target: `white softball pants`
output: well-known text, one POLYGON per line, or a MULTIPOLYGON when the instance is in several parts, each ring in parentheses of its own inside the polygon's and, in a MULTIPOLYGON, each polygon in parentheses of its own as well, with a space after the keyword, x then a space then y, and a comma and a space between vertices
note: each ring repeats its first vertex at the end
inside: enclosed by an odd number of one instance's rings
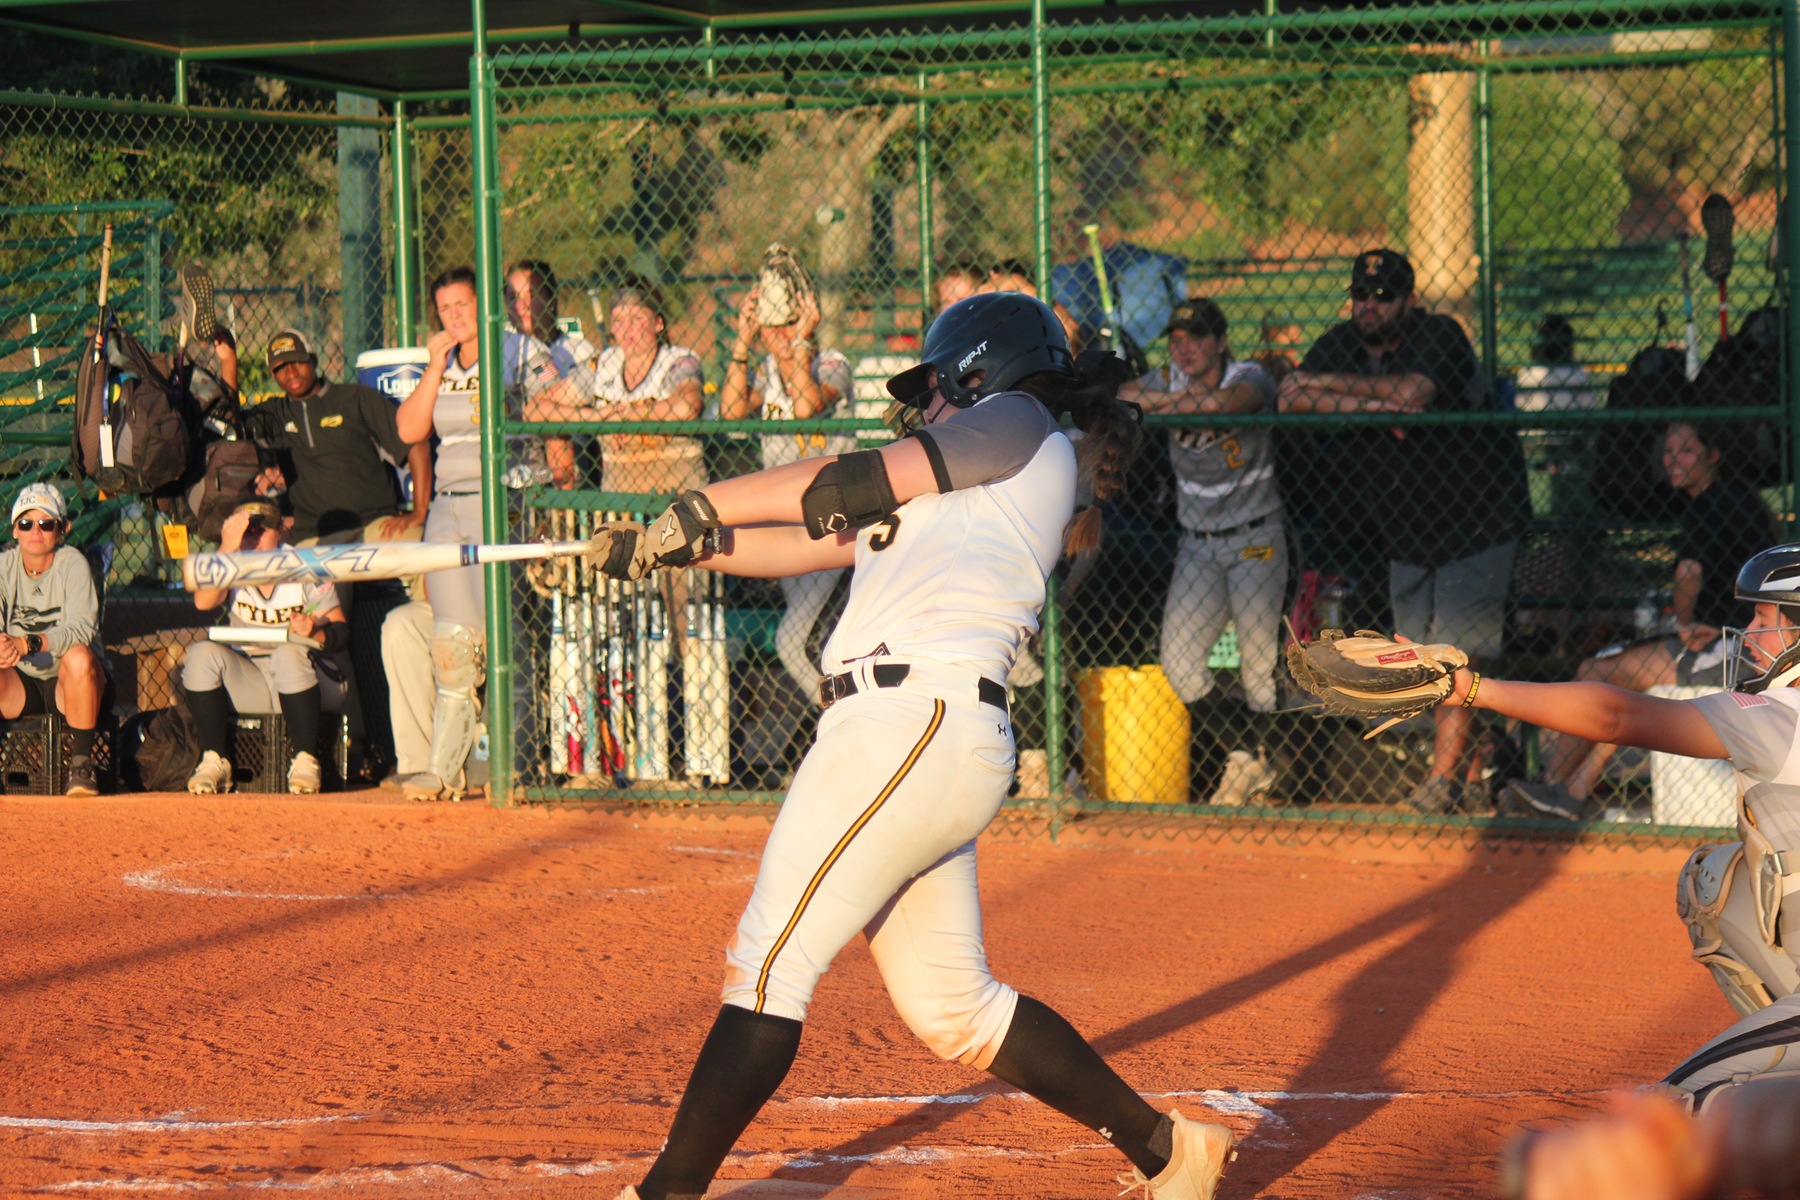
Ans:
POLYGON ((1218 536, 1183 529, 1165 607, 1161 639, 1161 666, 1174 691, 1185 705, 1211 694, 1215 680, 1207 665, 1207 657, 1229 621, 1235 619, 1241 664, 1240 677, 1251 710, 1266 713, 1277 709, 1275 673, 1280 651, 1280 622, 1287 588, 1288 554, 1283 522, 1277 516, 1250 530, 1218 536))
MULTIPOLYGON (((833 705, 821 716, 817 741, 803 761, 766 845, 753 894, 728 951, 724 1001, 753 1011, 804 1020, 817 982, 849 939, 862 930, 897 1010, 917 1036, 938 1056, 982 1069, 990 1065, 1012 1020, 1018 994, 992 977, 985 957, 973 841, 997 813, 1013 776, 1014 750, 1010 722, 1001 710, 978 702, 974 673, 943 666, 923 682, 924 664, 914 663, 914 676, 902 687, 864 690, 833 705)), ((868 662, 859 665, 859 683, 867 679, 868 662)))

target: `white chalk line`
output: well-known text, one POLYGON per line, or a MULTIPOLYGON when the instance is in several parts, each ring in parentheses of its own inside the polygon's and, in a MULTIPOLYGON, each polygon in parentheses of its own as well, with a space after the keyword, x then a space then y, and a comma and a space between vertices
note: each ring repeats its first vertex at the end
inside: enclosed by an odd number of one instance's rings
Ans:
MULTIPOLYGON (((356 1167, 298 1178, 224 1183, 226 1190, 317 1190, 355 1186, 475 1183, 522 1177, 601 1177, 642 1163, 601 1160, 500 1164, 484 1159, 477 1166, 435 1161, 402 1167, 356 1167)), ((1478 1093, 1447 1090, 1319 1092, 1201 1090, 1149 1094, 1154 1098, 1195 1101, 1217 1113, 1250 1120, 1256 1129, 1241 1142, 1276 1149, 1286 1141, 1274 1133, 1288 1122, 1267 1105, 1287 1103, 1368 1103, 1419 1100, 1491 1100, 1559 1098, 1605 1094, 1520 1090, 1478 1093)), ((1111 1149, 1105 1142, 1082 1142, 1051 1150, 999 1146, 908 1144, 860 1155, 734 1151, 727 1160, 741 1170, 799 1170, 852 1166, 920 1166, 999 1158, 1026 1161, 1052 1160, 1111 1149)), ((264 1128, 373 1119, 363 1114, 234 1121, 192 1121, 177 1115, 142 1121, 108 1122, 0 1117, 0 1126, 68 1133, 140 1133, 207 1132, 240 1128, 264 1128)), ((1037 1103, 1021 1092, 975 1094, 805 1097, 773 1101, 769 1107, 837 1109, 861 1106, 970 1105, 994 1098, 1037 1103)), ((68 1181, 39 1189, 46 1192, 174 1192, 221 1188, 221 1181, 134 1176, 122 1179, 68 1181)), ((1356 1200, 1382 1200, 1379 1193, 1356 1200)))
POLYGON ((218 864, 175 863, 164 867, 128 872, 122 879, 126 886, 173 894, 211 898, 270 900, 302 902, 362 901, 398 899, 401 895, 387 893, 327 894, 260 892, 229 888, 201 886, 175 882, 165 878, 165 874, 197 866, 218 864))
POLYGON ((0 1116, 0 1127, 72 1133, 103 1134, 133 1133, 202 1132, 244 1128, 271 1128, 365 1120, 361 1115, 336 1114, 313 1117, 279 1118, 220 1121, 191 1120, 178 1112, 161 1117, 128 1121, 100 1121, 0 1116))

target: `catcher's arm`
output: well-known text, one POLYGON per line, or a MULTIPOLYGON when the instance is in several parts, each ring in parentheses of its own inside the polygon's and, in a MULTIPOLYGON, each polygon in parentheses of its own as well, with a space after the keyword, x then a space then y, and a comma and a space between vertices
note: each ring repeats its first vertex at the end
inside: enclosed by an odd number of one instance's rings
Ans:
MULTIPOLYGON (((1584 682, 1541 684, 1502 680, 1482 676, 1472 706, 1595 742, 1632 746, 1697 758, 1726 759, 1730 754, 1698 707, 1691 702, 1655 697, 1605 684, 1584 682)), ((1464 704, 1474 683, 1475 675, 1467 667, 1457 670, 1454 687, 1444 704, 1464 704)))

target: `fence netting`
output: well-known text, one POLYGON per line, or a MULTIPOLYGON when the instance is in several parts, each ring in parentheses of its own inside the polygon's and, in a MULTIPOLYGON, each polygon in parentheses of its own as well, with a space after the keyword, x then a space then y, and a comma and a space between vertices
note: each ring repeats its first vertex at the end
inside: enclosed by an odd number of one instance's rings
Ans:
MULTIPOLYGON (((1287 840, 1335 824, 1708 826, 1736 819, 1728 770, 1578 742, 1484 717, 1418 718, 1369 741, 1360 722, 1316 716, 1278 662, 1292 635, 1369 628, 1462 645, 1507 679, 1599 678, 1679 696, 1722 685, 1736 562, 1791 535, 1793 449, 1785 414, 1780 13, 1738 5, 1710 23, 1655 29, 1623 5, 1505 6, 1467 25, 1404 9, 1238 20, 1191 17, 1048 25, 1037 50, 1031 26, 560 42, 496 52, 500 253, 508 323, 556 364, 554 423, 518 424, 507 464, 512 537, 582 538, 609 517, 654 515, 675 491, 784 461, 888 441, 886 378, 913 362, 936 311, 975 290, 1033 290, 1053 303, 1076 344, 1111 347, 1131 361, 1146 437, 1096 556, 1059 567, 1043 622, 1009 679, 1019 753, 1016 818, 1250 829, 1287 840), (753 294, 772 243, 787 248, 811 281, 785 303, 753 294)), ((510 569, 512 685, 486 715, 513 730, 514 784, 533 801, 718 803, 777 800, 818 720, 819 652, 843 606, 847 576, 744 580, 697 571, 625 586, 566 561, 510 569)), ((101 157, 80 171, 14 170, 4 201, 38 206, 130 198, 163 241, 138 272, 146 328, 171 310, 176 263, 205 256, 253 340, 292 320, 316 326, 336 372, 377 343, 345 338, 341 137, 362 127, 208 122, 6 106, 7 153, 101 157), (293 177, 277 214, 256 210, 258 189, 293 177)), ((404 307, 382 291, 381 345, 421 347, 434 324, 430 278, 475 259, 474 154, 466 108, 413 105, 399 177, 385 136, 374 147, 379 256, 405 255, 420 286, 404 307)), ((37 242, 64 237, 75 276, 91 261, 96 218, 1 213, 9 274, 49 260, 37 242)), ((67 372, 31 366, 9 300, 8 401, 40 415, 67 393, 67 372)), ((543 417, 544 385, 515 368, 512 418, 543 417)), ((97 537, 131 545, 127 509, 97 537)), ((35 319, 78 328, 80 305, 35 319)), ((147 536, 142 575, 168 572, 147 536)))

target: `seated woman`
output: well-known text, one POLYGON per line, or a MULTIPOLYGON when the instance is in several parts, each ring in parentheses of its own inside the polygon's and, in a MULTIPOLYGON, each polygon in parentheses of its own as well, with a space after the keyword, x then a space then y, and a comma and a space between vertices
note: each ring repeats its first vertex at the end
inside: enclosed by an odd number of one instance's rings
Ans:
MULTIPOLYGON (((1689 498, 1682 519, 1673 590, 1675 633, 1605 650, 1579 665, 1577 680, 1611 684, 1641 692, 1659 685, 1722 686, 1724 663, 1730 649, 1723 627, 1745 623, 1731 590, 1737 566, 1777 541, 1773 518, 1755 491, 1727 474, 1721 431, 1676 421, 1666 428, 1661 463, 1671 486, 1689 498)), ((1596 781, 1616 748, 1566 733, 1556 737, 1539 780, 1512 782, 1500 795, 1515 807, 1569 819, 1581 819, 1596 781)))
MULTIPOLYGON (((234 778, 229 758, 231 725, 234 713, 282 713, 294 753, 287 774, 288 791, 299 795, 319 792, 322 771, 315 753, 321 712, 341 707, 346 686, 327 654, 344 648, 349 640, 345 617, 331 584, 289 582, 270 586, 196 590, 193 601, 200 611, 210 611, 228 602, 227 628, 285 630, 316 643, 316 647, 289 642, 233 645, 204 640, 188 647, 180 675, 204 754, 186 784, 190 794, 231 792, 234 778)), ((279 508, 270 500, 258 498, 239 505, 223 524, 220 550, 272 550, 285 543, 279 508)))

